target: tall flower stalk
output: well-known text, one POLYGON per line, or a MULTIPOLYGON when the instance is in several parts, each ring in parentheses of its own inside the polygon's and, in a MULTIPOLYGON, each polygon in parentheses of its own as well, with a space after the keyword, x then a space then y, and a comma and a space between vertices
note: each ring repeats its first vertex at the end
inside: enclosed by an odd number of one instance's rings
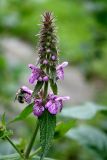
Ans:
POLYGON ((63 80, 64 78, 64 69, 68 64, 68 62, 63 62, 62 64, 58 64, 58 55, 57 42, 56 31, 54 22, 54 18, 52 14, 53 13, 45 12, 42 17, 42 21, 41 30, 39 34, 39 37, 38 50, 37 50, 39 58, 38 57, 37 65, 30 64, 27 66, 31 69, 31 74, 29 78, 29 83, 35 85, 34 89, 32 92, 28 87, 24 86, 23 85, 20 89, 20 94, 17 95, 19 102, 23 103, 25 102, 29 104, 32 103, 34 104, 32 110, 33 114, 37 117, 39 121, 34 133, 30 141, 26 150, 25 157, 28 158, 34 142, 35 136, 36 138, 37 131, 40 125, 40 140, 42 149, 42 153, 41 158, 42 160, 47 153, 47 152, 51 144, 54 135, 56 123, 56 115, 62 110, 64 101, 69 100, 69 96, 59 96, 58 93, 58 89, 57 84, 58 80, 63 80))

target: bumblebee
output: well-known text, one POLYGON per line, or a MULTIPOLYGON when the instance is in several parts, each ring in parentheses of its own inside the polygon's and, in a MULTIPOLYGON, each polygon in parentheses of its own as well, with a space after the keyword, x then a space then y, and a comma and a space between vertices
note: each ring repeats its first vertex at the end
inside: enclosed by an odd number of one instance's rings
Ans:
POLYGON ((20 88, 17 92, 15 98, 16 101, 17 99, 19 103, 24 103, 25 101, 24 96, 25 92, 20 88))

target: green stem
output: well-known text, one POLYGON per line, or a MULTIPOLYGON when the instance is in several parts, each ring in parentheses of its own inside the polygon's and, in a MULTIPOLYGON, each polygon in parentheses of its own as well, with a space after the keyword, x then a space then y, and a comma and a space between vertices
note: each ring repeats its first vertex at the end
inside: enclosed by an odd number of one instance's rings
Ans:
POLYGON ((48 90, 48 82, 45 82, 44 87, 44 101, 46 99, 48 90))
POLYGON ((13 147, 17 152, 18 154, 19 152, 20 157, 24 159, 24 157, 20 151, 16 146, 11 140, 9 137, 6 137, 6 138, 8 141, 13 147))
POLYGON ((30 158, 31 158, 38 153, 41 149, 41 147, 38 148, 38 149, 33 152, 30 156, 30 158))
POLYGON ((25 158, 28 159, 29 157, 29 155, 31 151, 32 147, 34 143, 34 141, 36 137, 39 127, 39 121, 37 121, 36 127, 30 141, 26 150, 25 154, 25 158))

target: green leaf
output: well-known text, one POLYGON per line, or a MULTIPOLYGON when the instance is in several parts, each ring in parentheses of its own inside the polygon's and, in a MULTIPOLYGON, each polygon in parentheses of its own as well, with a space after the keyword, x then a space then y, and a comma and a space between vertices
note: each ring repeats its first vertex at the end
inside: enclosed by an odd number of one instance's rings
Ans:
POLYGON ((29 116, 29 114, 33 113, 32 112, 32 109, 34 104, 32 103, 30 104, 26 107, 24 109, 21 113, 12 120, 8 123, 10 123, 18 121, 23 120, 29 116))
POLYGON ((51 66, 50 72, 50 76, 53 81, 55 82, 56 80, 56 70, 55 66, 51 66))
POLYGON ((55 138, 60 138, 65 135, 65 133, 69 131, 70 129, 76 125, 76 121, 74 120, 70 120, 72 121, 62 122, 61 122, 56 126, 54 138, 57 139, 55 138))
POLYGON ((46 110, 43 114, 39 119, 40 125, 40 139, 42 150, 41 160, 44 158, 48 151, 51 145, 53 137, 54 137, 55 128, 56 124, 56 116, 51 114, 46 110))
POLYGON ((79 106, 76 106, 67 108, 67 107, 62 110, 61 115, 65 117, 73 118, 78 119, 89 119, 93 118, 96 114, 97 112, 102 111, 107 111, 107 107, 103 106, 100 106, 93 103, 86 103, 86 104, 82 106, 83 105, 79 106))
POLYGON ((33 97, 35 97, 38 93, 42 87, 44 82, 42 81, 38 81, 36 85, 32 94, 33 97))
MULTIPOLYGON (((40 157, 39 156, 35 156, 31 159, 34 160, 40 160, 40 157)), ((55 159, 49 158, 44 158, 44 160, 53 160, 55 159)))
POLYGON ((53 92, 53 93, 57 95, 57 91, 58 92, 56 81, 55 83, 51 78, 50 83, 50 85, 53 92))
MULTIPOLYGON (((20 156, 18 155, 20 154, 14 153, 16 154, 4 155, 0 155, 0 160, 21 160, 20 156)), ((30 160, 40 160, 40 157, 39 156, 35 156, 30 160)), ((44 158, 44 160, 53 160, 55 159, 49 158, 44 158)))
POLYGON ((13 131, 11 130, 7 130, 4 126, 0 126, 0 139, 5 139, 5 138, 10 136, 13 135, 13 131))
POLYGON ((12 154, 8 155, 0 155, 0 160, 21 160, 19 155, 17 154, 12 154))
POLYGON ((6 126, 5 117, 5 111, 1 118, 2 125, 5 126, 6 126))
POLYGON ((6 129, 1 126, 0 127, 0 139, 4 138, 5 137, 5 133, 6 131, 4 130, 6 129))
POLYGON ((0 139, 4 139, 9 136, 13 135, 13 132, 11 130, 7 130, 6 127, 5 116, 5 112, 2 116, 0 124, 0 139))
POLYGON ((99 152, 107 153, 107 136, 104 132, 97 128, 87 125, 82 125, 78 127, 72 129, 66 134, 67 136, 68 137, 77 141, 83 146, 97 150, 99 152))

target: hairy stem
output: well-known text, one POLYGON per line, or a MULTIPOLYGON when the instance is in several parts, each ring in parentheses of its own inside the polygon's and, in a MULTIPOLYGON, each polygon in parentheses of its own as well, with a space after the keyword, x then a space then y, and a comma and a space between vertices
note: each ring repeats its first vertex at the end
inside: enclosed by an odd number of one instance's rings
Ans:
POLYGON ((11 140, 9 137, 6 137, 6 138, 8 141, 13 147, 17 152, 18 154, 19 152, 20 157, 24 159, 24 157, 20 151, 16 146, 11 140))
POLYGON ((26 150, 25 154, 25 158, 28 159, 29 157, 29 155, 33 146, 34 142, 35 139, 39 128, 39 121, 37 121, 35 129, 30 141, 26 150))

